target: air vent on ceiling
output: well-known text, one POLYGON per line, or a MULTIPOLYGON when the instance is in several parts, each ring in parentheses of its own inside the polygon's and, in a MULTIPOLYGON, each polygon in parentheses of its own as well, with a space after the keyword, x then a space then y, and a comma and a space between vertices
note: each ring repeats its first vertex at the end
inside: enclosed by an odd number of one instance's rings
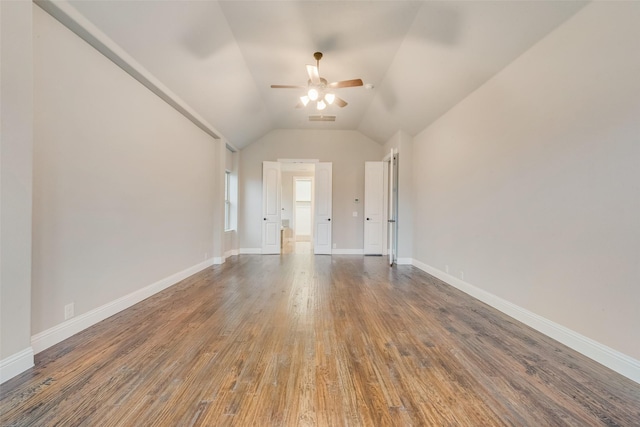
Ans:
POLYGON ((336 120, 336 116, 334 115, 329 116, 319 115, 312 115, 314 116, 309 116, 309 121, 328 121, 333 122, 336 120))

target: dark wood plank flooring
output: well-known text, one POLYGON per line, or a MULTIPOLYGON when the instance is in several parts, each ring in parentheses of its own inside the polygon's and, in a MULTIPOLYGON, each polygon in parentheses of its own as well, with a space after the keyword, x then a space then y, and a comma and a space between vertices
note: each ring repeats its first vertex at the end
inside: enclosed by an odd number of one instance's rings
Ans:
POLYGON ((5 426, 314 426, 490 426, 497 425, 528 426, 625 426, 640 425, 640 386, 519 323, 411 266, 388 267, 382 257, 290 255, 280 256, 239 256, 199 273, 37 355, 36 367, 4 384, 0 393, 0 425, 5 426))

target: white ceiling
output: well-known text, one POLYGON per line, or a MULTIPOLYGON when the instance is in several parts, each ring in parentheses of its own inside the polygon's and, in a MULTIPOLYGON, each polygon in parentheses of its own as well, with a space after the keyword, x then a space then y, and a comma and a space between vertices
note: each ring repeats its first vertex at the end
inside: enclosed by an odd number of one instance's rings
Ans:
POLYGON ((585 3, 570 1, 185 1, 116 1, 82 0, 68 3, 111 39, 234 145, 241 149, 272 129, 346 129, 357 130, 382 144, 400 129, 414 136, 580 9, 585 3), (336 114, 336 122, 309 122, 306 116, 318 113, 311 108, 294 109, 302 89, 270 89, 271 84, 306 85, 305 64, 314 64, 313 54, 316 50, 325 53, 320 65, 321 75, 330 81, 358 78, 375 86, 371 91, 362 87, 339 89, 336 94, 350 103, 343 109, 330 105, 324 114, 336 114))

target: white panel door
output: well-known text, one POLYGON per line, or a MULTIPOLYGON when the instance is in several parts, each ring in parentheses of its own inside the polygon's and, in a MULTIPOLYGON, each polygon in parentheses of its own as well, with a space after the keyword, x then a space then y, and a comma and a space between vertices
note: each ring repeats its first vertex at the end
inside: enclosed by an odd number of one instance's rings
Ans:
POLYGON ((263 161, 263 182, 262 235, 262 254, 279 254, 281 250, 281 216, 281 175, 279 162, 275 162, 263 161))
POLYGON ((365 182, 364 205, 364 253, 367 255, 382 255, 383 251, 383 237, 385 229, 384 218, 384 172, 385 162, 365 162, 365 182))
POLYGON ((388 191, 389 193, 388 198, 389 204, 388 217, 389 217, 388 221, 389 253, 389 265, 392 266, 395 262, 397 255, 396 253, 397 249, 397 225, 396 221, 397 213, 397 185, 396 178, 397 166, 396 161, 397 157, 392 148, 390 152, 389 169, 389 180, 388 191))
POLYGON ((314 230, 314 254, 331 254, 332 248, 332 163, 328 162, 321 162, 316 164, 315 169, 315 189, 314 193, 315 201, 314 230))

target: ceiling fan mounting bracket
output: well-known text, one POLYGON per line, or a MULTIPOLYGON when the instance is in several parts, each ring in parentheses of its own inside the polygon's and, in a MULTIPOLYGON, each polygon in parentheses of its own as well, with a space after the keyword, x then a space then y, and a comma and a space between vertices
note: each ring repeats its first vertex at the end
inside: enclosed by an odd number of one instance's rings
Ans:
POLYGON ((316 61, 320 61, 321 60, 323 56, 322 52, 315 52, 313 55, 316 60, 316 61))

